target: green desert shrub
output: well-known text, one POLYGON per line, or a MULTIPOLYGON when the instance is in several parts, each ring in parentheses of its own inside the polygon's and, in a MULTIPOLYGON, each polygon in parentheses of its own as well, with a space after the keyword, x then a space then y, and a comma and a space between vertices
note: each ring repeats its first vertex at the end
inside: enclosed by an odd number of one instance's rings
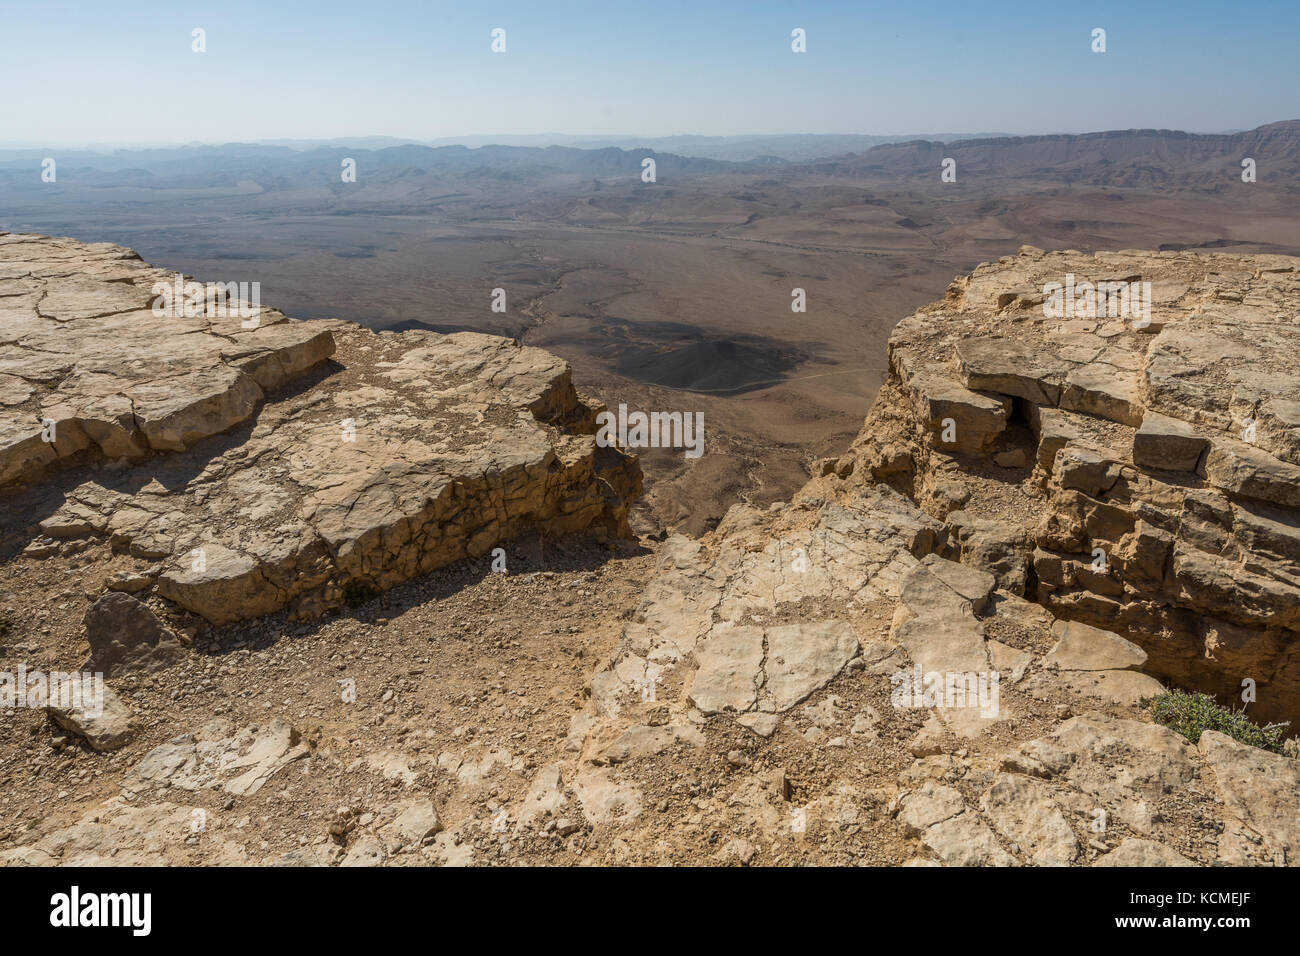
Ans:
POLYGON ((1242 743, 1277 753, 1286 753, 1291 749, 1284 746, 1284 736, 1289 722, 1267 724, 1261 727, 1251 720, 1244 710, 1235 710, 1218 703, 1208 694, 1175 690, 1153 697, 1149 702, 1155 721, 1182 735, 1193 744, 1197 744, 1203 732, 1209 730, 1221 732, 1242 743))

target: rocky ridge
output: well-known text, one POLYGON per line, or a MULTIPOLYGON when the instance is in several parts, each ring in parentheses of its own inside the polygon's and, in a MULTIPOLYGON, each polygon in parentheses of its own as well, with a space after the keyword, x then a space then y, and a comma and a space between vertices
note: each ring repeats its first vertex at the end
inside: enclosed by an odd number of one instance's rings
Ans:
POLYGON ((1233 700, 1253 681, 1261 717, 1286 720, 1300 713, 1300 386, 1292 368, 1300 347, 1300 262, 1290 257, 1202 255, 1179 253, 1047 253, 1027 247, 955 281, 944 299, 900 322, 890 342, 891 375, 852 454, 824 467, 855 482, 889 481, 950 527, 963 561, 992 569, 1011 591, 1030 594, 1059 616, 1117 630, 1144 648, 1152 672, 1233 700), (1082 281, 1150 283, 1149 316, 1099 315, 1045 317, 1045 286, 1082 281))
POLYGON ((10 444, 0 447, 0 473, 37 489, 10 499, 14 508, 40 515, 28 552, 38 555, 103 541, 140 562, 127 577, 215 625, 256 617, 289 605, 296 614, 311 616, 463 558, 474 557, 527 530, 563 534, 597 527, 613 535, 627 534, 626 512, 641 490, 636 460, 594 442, 596 405, 577 396, 566 363, 546 353, 489 335, 375 334, 345 323, 299 322, 262 309, 252 331, 239 328, 247 319, 155 316, 153 283, 173 284, 176 276, 146 266, 121 247, 90 246, 76 259, 78 243, 0 235, 0 254, 14 257, 3 281, 8 349, 1 366, 14 381, 5 411, 10 444), (93 474, 51 475, 51 465, 88 462, 93 474), (42 422, 54 423, 54 442, 42 440, 42 422))

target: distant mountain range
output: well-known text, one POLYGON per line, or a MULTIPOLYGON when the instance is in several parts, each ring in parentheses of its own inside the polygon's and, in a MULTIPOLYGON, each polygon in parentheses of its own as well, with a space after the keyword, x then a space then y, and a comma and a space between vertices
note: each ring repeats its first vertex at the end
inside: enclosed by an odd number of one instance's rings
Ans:
MULTIPOLYGON (((557 134, 474 136, 430 140, 418 144, 433 146, 464 145, 472 148, 491 145, 540 147, 563 146, 586 150, 612 148, 670 153, 685 157, 741 162, 772 159, 798 163, 848 153, 865 151, 877 145, 923 139, 947 142, 962 139, 995 137, 1009 135, 1004 133, 936 133, 901 135, 829 134, 790 134, 723 136, 684 135, 660 137, 618 136, 588 136, 557 134)), ((402 141, 381 138, 372 141, 342 140, 320 142, 283 140, 267 142, 305 150, 321 146, 357 145, 372 148, 403 145, 402 141)))
POLYGON ((640 176, 643 158, 654 156, 659 178, 746 168, 741 164, 679 156, 650 150, 589 149, 555 146, 548 147, 488 146, 483 147, 402 145, 370 150, 347 147, 322 147, 306 151, 276 145, 226 144, 139 150, 119 150, 106 154, 83 151, 34 150, 0 151, 0 181, 10 180, 18 188, 31 179, 40 187, 39 172, 42 157, 51 156, 57 161, 57 183, 112 186, 129 184, 149 188, 212 188, 253 181, 264 189, 284 188, 293 184, 338 184, 344 159, 356 160, 359 180, 364 186, 429 173, 452 179, 534 180, 556 175, 591 177, 606 176, 640 176))
MULTIPOLYGON (((587 150, 614 148, 672 153, 684 157, 740 162, 763 159, 799 162, 863 151, 880 144, 921 140, 947 141, 1008 135, 1001 133, 946 133, 894 135, 840 134, 790 134, 723 136, 683 135, 664 137, 552 134, 480 135, 419 140, 382 136, 361 136, 326 139, 268 139, 240 145, 252 147, 278 147, 298 152, 337 148, 374 151, 402 146, 463 146, 471 148, 490 146, 548 147, 561 146, 587 150)), ((212 146, 217 144, 190 143, 182 147, 141 144, 105 144, 59 151, 80 155, 85 153, 106 154, 123 151, 148 153, 166 149, 212 146)), ((48 156, 49 148, 34 144, 0 144, 0 156, 20 152, 27 156, 37 151, 48 156)))
POLYGON ((150 187, 222 187, 249 180, 269 189, 303 178, 336 182, 343 158, 354 158, 364 176, 391 180, 432 172, 449 178, 523 180, 555 175, 582 177, 639 175, 644 157, 655 157, 658 178, 785 167, 787 174, 808 173, 856 177, 928 175, 946 158, 956 159, 959 175, 1098 185, 1137 186, 1223 182, 1225 171, 1248 157, 1256 160, 1258 177, 1281 181, 1300 182, 1300 120, 1289 120, 1234 134, 1195 134, 1172 130, 1127 130, 1068 135, 893 140, 875 136, 667 137, 625 147, 603 144, 604 137, 572 139, 584 145, 430 145, 367 137, 346 144, 240 143, 110 151, 26 149, 0 150, 0 180, 16 188, 26 184, 45 155, 58 160, 59 182, 150 187))
POLYGON ((949 143, 919 141, 879 145, 858 155, 812 164, 818 171, 834 175, 895 176, 931 169, 937 176, 943 158, 955 159, 959 173, 987 178, 1041 179, 1054 182, 1120 186, 1203 185, 1230 181, 1224 172, 1239 171, 1242 159, 1255 159, 1257 180, 1300 183, 1300 120, 1288 120, 1233 134, 1195 134, 1170 130, 1129 130, 1070 135, 970 139, 949 143))

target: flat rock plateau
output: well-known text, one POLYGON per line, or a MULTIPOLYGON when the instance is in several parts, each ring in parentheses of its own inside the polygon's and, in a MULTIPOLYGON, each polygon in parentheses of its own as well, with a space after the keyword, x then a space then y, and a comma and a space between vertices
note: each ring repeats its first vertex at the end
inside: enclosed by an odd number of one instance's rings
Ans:
POLYGON ((1300 714, 1300 385, 1300 260, 1276 256, 1021 251, 955 279, 944 297, 901 321, 889 341, 889 374, 853 446, 821 463, 789 503, 735 506, 708 535, 633 536, 627 514, 643 487, 635 456, 595 445, 596 401, 576 394, 566 364, 541 350, 480 333, 376 333, 338 321, 298 322, 261 306, 248 317, 156 317, 154 285, 177 280, 118 246, 0 234, 0 672, 98 670, 107 680, 101 713, 62 703, 0 710, 0 863, 27 864, 465 865, 469 864, 1290 865, 1300 860, 1300 761, 1207 730, 1196 744, 1153 721, 1144 700, 1174 685, 1235 699, 1246 681, 1258 690, 1251 716, 1285 721, 1300 714), (1149 316, 1047 315, 1043 287, 1076 280, 1150 283, 1149 316), (945 701, 905 693, 934 673, 973 678, 945 701))

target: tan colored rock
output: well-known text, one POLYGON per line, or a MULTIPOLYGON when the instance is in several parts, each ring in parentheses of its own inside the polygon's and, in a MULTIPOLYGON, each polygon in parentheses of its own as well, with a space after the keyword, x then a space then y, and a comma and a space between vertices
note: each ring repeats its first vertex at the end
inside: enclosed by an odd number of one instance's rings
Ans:
POLYGON ((571 387, 567 365, 539 350, 520 348, 507 340, 467 333, 443 337, 408 332, 394 357, 371 371, 383 385, 349 386, 349 376, 369 376, 363 351, 332 388, 293 397, 263 410, 246 441, 215 456, 181 454, 158 472, 161 481, 137 490, 128 475, 87 482, 71 491, 63 510, 85 525, 103 529, 117 548, 164 563, 156 585, 159 594, 220 625, 290 607, 298 614, 312 614, 386 588, 454 561, 481 556, 525 530, 565 533, 596 527, 618 534, 626 530, 626 509, 641 487, 636 462, 614 449, 597 448, 592 434, 566 434, 551 420, 537 420, 533 409, 588 429, 590 414, 571 387))
POLYGON ((703 744, 703 737, 695 727, 666 725, 654 726, 634 725, 626 729, 612 742, 600 750, 591 762, 617 764, 661 753, 679 742, 697 747, 703 744))
POLYGON ((844 621, 830 620, 773 627, 765 629, 766 656, 764 663, 765 679, 759 701, 760 709, 772 712, 785 712, 830 682, 859 651, 858 640, 851 626, 844 621))
POLYGON ((1078 670, 1091 671, 1137 669, 1147 662, 1147 655, 1141 648, 1111 632, 1077 622, 1057 621, 1053 624, 1052 633, 1059 640, 1044 660, 1045 664, 1065 670, 1078 670))
POLYGON ((1216 438, 1205 459, 1205 473, 1207 481, 1233 496, 1281 505, 1290 509, 1300 509, 1300 465, 1276 459, 1260 449, 1231 438, 1216 438))
POLYGON ((981 799, 981 808, 1001 834, 1027 854, 1035 866, 1067 866, 1077 858, 1079 851, 1078 842, 1064 815, 1047 787, 1038 781, 1022 775, 999 773, 981 799))
POLYGON ((642 799, 640 791, 635 786, 615 780, 608 768, 601 768, 584 771, 575 776, 571 783, 572 788, 586 820, 594 825, 631 822, 642 814, 642 799))
POLYGON ((1020 397, 1037 405, 1055 406, 1060 404, 1062 385, 1072 366, 1055 356, 1036 348, 1033 343, 1017 338, 995 337, 964 338, 954 346, 954 358, 964 384, 970 389, 1020 397))
POLYGON ((903 795, 899 802, 898 820, 909 834, 917 835, 922 834, 933 826, 958 815, 967 808, 959 792, 952 788, 931 782, 926 784, 919 790, 903 795))
POLYGON ((21 266, 29 274, 21 293, 5 298, 9 336, 0 342, 0 485, 32 482, 57 460, 88 451, 110 459, 143 457, 155 451, 177 451, 248 420, 270 392, 327 359, 335 349, 329 325, 296 322, 271 309, 257 308, 249 318, 205 303, 205 313, 191 317, 154 314, 155 284, 174 285, 176 274, 150 267, 129 250, 107 244, 83 245, 69 240, 19 234, 0 244, 0 262, 21 266), (33 388, 38 383, 58 384, 50 391, 33 388))
POLYGON ((742 712, 753 708, 756 702, 764 651, 762 629, 753 627, 717 628, 696 649, 697 668, 689 696, 691 703, 706 714, 728 711, 742 712))
MULTIPOLYGON (((963 563, 995 572, 1000 586, 1023 593, 1015 579, 1031 584, 1028 561, 1032 554, 1038 595, 1057 615, 1115 631, 1151 655, 1150 667, 1179 685, 1229 692, 1246 672, 1271 687, 1260 717, 1287 720, 1300 710, 1300 657, 1279 651, 1300 639, 1300 588, 1289 530, 1300 525, 1300 395, 1291 357, 1300 352, 1300 324, 1279 319, 1300 310, 1299 260, 1289 257, 1123 251, 1090 255, 1068 250, 1032 256, 1005 256, 955 280, 944 298, 898 323, 890 340, 890 374, 854 447, 860 461, 849 482, 876 468, 874 448, 908 445, 910 465, 904 474, 880 477, 917 494, 919 502, 946 522, 963 563), (1014 428, 989 417, 998 399, 1012 401, 1038 440, 1033 479, 1043 493, 1027 493, 1017 476, 993 474, 960 457, 992 451, 1014 428), (1124 296, 1082 303, 1073 315, 1052 312, 1046 297, 1028 293, 1064 283, 1069 275, 1075 283, 1150 282, 1150 315, 1113 312, 1124 296), (956 459, 935 440, 935 400, 964 402, 976 423, 956 459), (980 489, 958 510, 934 491, 939 482, 967 481, 980 489), (1015 534, 1032 533, 1021 554, 1015 534)), ((1071 678, 1095 698, 1135 700, 1152 682, 1128 675, 1105 684, 1100 678, 1071 678)))
POLYGON ((385 839, 387 852, 392 853, 402 846, 420 846, 426 839, 439 833, 443 828, 434 804, 427 800, 404 801, 398 806, 392 820, 381 831, 381 836, 385 839))
POLYGON ((1212 770, 1216 789, 1228 812, 1263 837, 1276 865, 1294 865, 1300 856, 1300 761, 1241 743, 1217 731, 1204 731, 1199 742, 1199 748, 1212 770))
POLYGON ((50 703, 45 710, 56 723, 85 740, 93 750, 104 752, 121 748, 132 740, 136 732, 136 724, 131 710, 112 688, 105 686, 91 690, 88 681, 82 681, 80 693, 72 700, 56 700, 57 695, 52 691, 50 703))
POLYGON ((1028 409, 1029 424, 1037 440, 1036 463, 1039 470, 1045 473, 1050 473, 1057 454, 1066 445, 1081 439, 1083 431, 1071 422, 1072 416, 1054 408, 1035 405, 1030 405, 1028 409))
POLYGON ((1133 445, 1133 459, 1136 464, 1157 469, 1194 472, 1210 443, 1208 439, 1198 434, 1190 424, 1147 410, 1134 436, 1133 445))
POLYGON ((1140 398, 1139 378, 1135 373, 1101 363, 1075 367, 1067 376, 1060 403, 1061 408, 1093 415, 1135 427, 1141 423, 1143 411, 1140 398))
POLYGON ((296 615, 314 615, 462 559, 479 557, 523 532, 627 534, 626 511, 641 490, 640 470, 633 457, 595 443, 595 406, 576 395, 567 364, 549 354, 496 336, 373 333, 339 322, 298 322, 263 307, 251 317, 218 313, 209 302, 198 315, 157 315, 152 307, 177 278, 119 247, 7 234, 0 243, 0 262, 27 275, 3 301, 10 321, 0 349, 0 485, 31 481, 60 459, 125 458, 126 470, 106 470, 68 491, 62 507, 42 519, 44 533, 62 538, 106 536, 113 547, 163 564, 156 593, 221 626, 289 606, 296 615), (310 391, 269 393, 286 388, 334 355, 330 375, 310 391), (129 463, 163 451, 146 480, 129 463), (337 354, 337 336, 348 339, 347 355, 337 354))
POLYGON ((968 810, 928 828, 920 838, 946 865, 955 866, 1004 867, 1017 865, 1017 861, 999 845, 991 829, 976 813, 968 810))
POLYGON ((45 832, 31 845, 0 852, 0 865, 17 865, 89 867, 94 866, 158 866, 180 865, 246 866, 258 861, 228 834, 219 831, 217 818, 209 821, 201 843, 193 839, 197 814, 217 817, 201 807, 189 807, 167 802, 134 806, 120 796, 93 807, 74 823, 45 832))
POLYGON ((543 817, 557 813, 567 804, 567 798, 564 792, 562 769, 559 764, 551 764, 539 771, 531 783, 518 813, 518 818, 521 825, 527 825, 543 817))
POLYGON ((942 753, 946 750, 946 729, 935 713, 930 713, 922 727, 907 743, 907 749, 914 757, 921 758, 942 753))
POLYGON ((284 720, 276 719, 265 725, 250 725, 237 731, 220 721, 215 721, 196 734, 181 735, 151 750, 132 769, 128 778, 137 787, 162 786, 197 791, 217 786, 236 797, 258 793, 270 778, 293 762, 306 756, 309 748, 300 741, 298 732, 284 720))
POLYGON ((994 670, 1001 675, 1001 680, 1013 683, 1019 682, 1034 658, 1029 652, 1002 643, 994 640, 986 640, 986 647, 994 670))
POLYGON ((988 605, 989 598, 996 585, 995 576, 989 571, 941 558, 937 555, 931 554, 924 557, 920 563, 921 567, 935 576, 944 584, 970 603, 973 611, 977 613, 984 611, 988 605))
POLYGON ((1084 794, 1094 807, 1107 807, 1140 833, 1150 830, 1153 803, 1196 779, 1200 771, 1195 749, 1174 731, 1159 725, 1095 714, 1084 714, 1062 722, 1048 736, 1027 742, 1004 757, 1002 769, 1060 782, 1084 794))
POLYGON ((384 842, 378 835, 371 833, 362 833, 356 839, 338 865, 346 868, 382 866, 388 855, 384 842))
POLYGON ((766 738, 772 736, 780 724, 780 718, 777 714, 765 713, 747 713, 738 717, 736 722, 760 737, 766 738))
POLYGON ((1140 707, 1143 701, 1154 698, 1165 692, 1166 688, 1160 681, 1149 675, 1129 670, 1078 670, 1074 671, 1061 671, 1058 677, 1059 687, 1098 701, 1126 706, 1136 709, 1140 707))
POLYGON ((937 449, 950 454, 976 455, 987 449, 1005 429, 1011 406, 1010 398, 999 398, 973 391, 939 373, 919 369, 905 382, 916 413, 937 449))
POLYGON ((1114 849, 1099 857, 1092 865, 1099 867, 1176 867, 1197 866, 1195 862, 1163 844, 1139 838, 1126 838, 1114 849))
POLYGON ((918 566, 903 579, 900 610, 896 613, 890 637, 904 647, 915 664, 925 673, 972 673, 987 672, 989 668, 983 630, 973 613, 970 601, 953 589, 930 567, 918 566))

